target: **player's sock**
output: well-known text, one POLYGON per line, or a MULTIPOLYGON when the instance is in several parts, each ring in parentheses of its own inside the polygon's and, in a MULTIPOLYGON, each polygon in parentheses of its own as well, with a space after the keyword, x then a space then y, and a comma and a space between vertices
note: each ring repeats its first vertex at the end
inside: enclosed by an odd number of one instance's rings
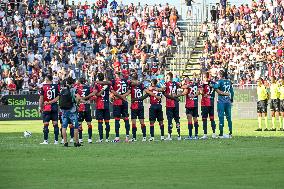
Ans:
POLYGON ((190 122, 188 122, 189 138, 190 137, 192 137, 193 124, 190 122))
POLYGON ((70 125, 70 137, 73 138, 74 138, 74 126, 72 125, 70 125))
POLYGON ((154 137, 154 124, 150 124, 150 133, 151 137, 154 137))
POLYGON ((103 138, 103 122, 104 121, 100 120, 98 122, 98 128, 100 140, 104 139, 103 138))
POLYGON ((199 128, 198 122, 195 122, 194 124, 195 132, 195 136, 198 136, 198 126, 199 128))
POLYGON ((58 124, 55 124, 54 127, 54 131, 55 141, 58 141, 59 131, 59 129, 58 124))
POLYGON ((109 121, 105 121, 106 129, 105 127, 106 135, 106 139, 110 138, 109 137, 110 127, 109 121))
POLYGON ((211 125, 211 127, 214 134, 216 130, 216 124, 214 118, 215 117, 210 117, 211 125))
POLYGON ((79 135, 79 139, 82 139, 82 133, 83 129, 82 128, 82 124, 80 124, 79 127, 78 131, 79 135))
POLYGON ((207 134, 207 118, 203 118, 202 120, 203 122, 203 126, 204 134, 207 134))
POLYGON ((284 116, 283 118, 282 125, 283 123, 282 127, 284 130, 284 116))
POLYGON ((261 129, 262 125, 261 121, 262 123, 262 117, 258 117, 258 122, 259 126, 258 124, 259 129, 261 129))
POLYGON ((145 124, 141 124, 142 133, 143 137, 146 137, 146 125, 145 124))
POLYGON ((136 135, 137 129, 136 124, 132 124, 132 135, 134 136, 131 136, 135 139, 136 139, 136 135))
POLYGON ((172 131, 172 126, 173 128, 172 124, 173 126, 172 119, 169 119, 168 122, 168 133, 171 137, 172 131))
POLYGON ((274 130, 275 126, 275 117, 272 117, 272 127, 274 130))
POLYGON ((176 123, 177 133, 178 133, 178 137, 180 137, 180 123, 176 123))
POLYGON ((279 128, 282 128, 282 118, 283 117, 279 116, 279 128))
POLYGON ((116 137, 119 137, 120 121, 120 119, 119 118, 115 118, 115 129, 116 137))
POLYGON ((130 130, 130 126, 129 119, 128 118, 124 118, 125 126, 126 132, 126 136, 130 137, 129 136, 130 130))
POLYGON ((88 125, 88 134, 90 140, 92 137, 92 125, 88 125))
POLYGON ((48 132, 49 134, 48 123, 46 126, 45 124, 43 128, 44 140, 46 140, 47 142, 48 138, 48 132))
POLYGON ((267 115, 264 119, 265 121, 265 126, 267 130, 268 127, 268 120, 267 115))
POLYGON ((164 136, 164 125, 162 124, 160 124, 161 136, 164 136))

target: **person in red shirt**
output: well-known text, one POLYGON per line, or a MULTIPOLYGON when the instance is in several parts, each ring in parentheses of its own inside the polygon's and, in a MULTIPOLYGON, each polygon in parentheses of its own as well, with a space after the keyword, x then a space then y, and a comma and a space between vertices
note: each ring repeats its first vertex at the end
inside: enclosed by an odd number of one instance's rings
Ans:
POLYGON ((136 119, 138 118, 140 122, 143 136, 142 142, 146 142, 146 128, 144 120, 145 118, 144 113, 144 109, 143 100, 135 100, 140 98, 143 96, 143 92, 145 92, 149 94, 154 95, 154 94, 144 87, 143 83, 138 82, 138 77, 137 73, 134 73, 132 76, 132 83, 130 87, 131 93, 131 102, 132 100, 131 107, 131 113, 132 127, 132 131, 133 137, 131 141, 134 142, 136 141, 136 133, 137 129, 136 124, 136 119))
POLYGON ((154 141, 154 126, 156 119, 159 123, 161 132, 161 140, 164 140, 164 133, 163 114, 161 97, 162 95, 162 89, 158 87, 157 86, 158 81, 155 79, 154 78, 151 82, 151 86, 149 87, 148 91, 144 91, 147 93, 141 98, 135 99, 131 99, 134 101, 138 100, 139 101, 146 99, 149 95, 150 97, 150 104, 149 113, 150 129, 150 133, 151 137, 150 137, 149 141, 154 141))
POLYGON ((210 81, 210 76, 208 72, 207 73, 203 75, 203 81, 201 87, 202 88, 201 92, 202 96, 201 103, 201 108, 203 125, 204 135, 201 139, 207 139, 207 122, 208 114, 211 122, 212 132, 213 130, 212 138, 216 138, 215 129, 216 131, 216 124, 214 118, 214 103, 215 95, 214 84, 215 84, 211 79, 210 81))
POLYGON ((49 131, 48 127, 51 119, 54 127, 54 131, 55 139, 54 144, 58 144, 59 127, 58 126, 58 106, 57 101, 59 100, 60 86, 57 84, 52 84, 53 79, 51 75, 47 75, 45 78, 45 82, 39 92, 40 96, 39 102, 39 106, 40 112, 42 112, 43 121, 44 125, 43 129, 44 137, 44 142, 40 144, 48 144, 48 135, 49 131))
MULTIPOLYGON (((109 122, 110 118, 109 98, 110 96, 111 86, 109 85, 104 85, 96 82, 92 93, 85 98, 88 99, 93 96, 96 96, 96 118, 98 122, 99 140, 96 141, 99 143, 103 142, 103 122, 105 122, 106 140, 104 141, 109 142, 109 138, 110 126, 109 122)), ((98 78, 99 82, 103 82, 104 80, 104 74, 102 73, 98 73, 98 78)))
POLYGON ((187 140, 198 139, 198 126, 199 128, 198 121, 198 97, 200 93, 200 86, 198 82, 197 82, 195 78, 193 80, 189 80, 189 78, 186 78, 185 83, 182 87, 184 90, 182 94, 177 96, 186 96, 186 106, 185 104, 186 109, 186 113, 188 121, 188 122, 189 137, 184 139, 187 140), (193 139, 192 134, 193 124, 192 120, 194 121, 195 135, 195 136, 193 139))
MULTIPOLYGON (((78 128, 79 134, 79 143, 83 143, 82 133, 83 131, 82 122, 85 120, 87 122, 88 130, 88 143, 92 143, 92 123, 91 125, 92 119, 91 113, 90 102, 88 101, 82 101, 78 106, 78 114, 79 130, 78 128)), ((86 84, 86 82, 85 78, 80 78, 76 87, 78 95, 82 98, 86 97, 87 96, 92 93, 92 90, 90 86, 86 84)))
POLYGON ((167 140, 172 140, 172 136, 171 138, 172 133, 173 123, 173 119, 174 119, 176 123, 176 127, 178 135, 178 140, 181 140, 180 131, 180 126, 179 107, 179 103, 177 99, 168 98, 171 96, 173 97, 177 95, 178 91, 179 87, 180 89, 180 84, 176 82, 172 81, 173 77, 173 75, 170 71, 168 74, 167 72, 165 87, 165 94, 163 94, 167 97, 166 100, 166 112, 168 123, 168 136, 167 140))
POLYGON ((120 126, 120 119, 123 118, 125 123, 126 135, 126 137, 125 142, 129 142, 129 135, 130 127, 128 109, 128 103, 126 97, 130 92, 129 87, 130 82, 122 76, 120 72, 116 72, 115 77, 115 79, 111 81, 107 81, 101 82, 102 81, 97 82, 97 83, 105 85, 111 85, 112 88, 111 93, 113 93, 114 97, 113 106, 113 114, 115 121, 115 130, 116 136, 114 140, 111 142, 120 142, 119 132, 120 126))
POLYGON ((16 91, 16 86, 11 78, 10 81, 7 87, 8 87, 9 92, 13 92, 16 91))

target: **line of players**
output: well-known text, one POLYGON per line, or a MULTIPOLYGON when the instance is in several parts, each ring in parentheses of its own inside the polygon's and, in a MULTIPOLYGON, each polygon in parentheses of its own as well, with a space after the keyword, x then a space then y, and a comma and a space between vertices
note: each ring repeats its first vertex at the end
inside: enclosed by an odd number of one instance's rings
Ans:
MULTIPOLYGON (((111 98, 113 106, 113 114, 115 121, 115 139, 111 142, 120 142, 120 119, 124 120, 126 133, 125 142, 131 141, 135 142, 137 139, 137 118, 139 121, 143 136, 142 141, 146 141, 146 126, 144 120, 144 107, 143 100, 150 96, 149 120, 150 122, 150 136, 149 141, 154 141, 154 124, 158 120, 161 134, 161 140, 172 140, 173 121, 175 124, 178 136, 176 140, 181 140, 180 128, 179 105, 179 96, 186 96, 186 101, 185 105, 188 122, 188 136, 184 140, 198 139, 198 96, 202 94, 201 107, 204 134, 200 139, 207 139, 207 121, 209 116, 213 133, 211 137, 216 138, 216 124, 214 118, 214 106, 215 92, 218 92, 218 109, 220 138, 231 138, 232 134, 231 108, 231 104, 233 97, 233 92, 231 84, 228 80, 222 80, 224 76, 224 72, 220 72, 220 80, 216 83, 210 79, 210 75, 208 73, 204 75, 202 81, 198 81, 194 78, 185 78, 183 84, 173 81, 173 75, 171 72, 166 74, 166 81, 164 85, 159 85, 156 79, 152 79, 150 87, 146 88, 141 81, 139 83, 137 74, 133 74, 130 80, 127 75, 119 73, 115 73, 115 79, 111 81, 105 81, 103 72, 98 74, 98 80, 93 87, 86 85, 84 79, 79 79, 74 85, 80 97, 80 103, 78 104, 79 130, 79 142, 83 143, 82 134, 82 122, 86 120, 88 127, 88 142, 92 144, 92 121, 90 105, 90 100, 95 100, 96 104, 96 117, 98 124, 99 139, 96 142, 103 142, 103 123, 105 123, 105 141, 110 142, 109 136, 110 130, 110 111, 109 106, 111 98), (166 96, 166 113, 168 124, 168 135, 165 139, 164 132, 164 123, 162 103, 162 95, 166 96), (132 137, 130 140, 130 126, 127 97, 131 94, 131 113, 132 137), (230 133, 227 135, 223 135, 224 119, 224 114, 226 114, 230 133), (181 94, 178 90, 182 90, 181 94)), ((48 140, 48 131, 49 120, 53 121, 55 140, 56 145, 58 141, 59 130, 58 125, 58 108, 57 101, 53 99, 58 98, 60 88, 57 84, 52 84, 52 78, 46 78, 45 83, 40 93, 43 100, 39 105, 43 113, 44 130, 43 128, 44 137, 44 141, 48 140), (44 107, 45 101, 50 101, 54 102, 48 110, 44 107)), ((74 129, 71 122, 70 127, 71 143, 74 133, 74 129)))
POLYGON ((266 84, 264 79, 260 78, 258 81, 257 91, 258 99, 257 103, 258 123, 258 129, 255 130, 258 131, 262 131, 262 122, 262 118, 264 118, 265 125, 265 129, 263 131, 276 131, 276 125, 275 127, 276 117, 280 118, 279 119, 279 131, 284 131, 284 78, 282 78, 277 82, 276 78, 277 77, 273 76, 270 79, 270 85, 266 84), (268 124, 267 111, 268 103, 269 99, 271 99, 270 106, 271 113, 272 127, 271 129, 268 129, 268 124))

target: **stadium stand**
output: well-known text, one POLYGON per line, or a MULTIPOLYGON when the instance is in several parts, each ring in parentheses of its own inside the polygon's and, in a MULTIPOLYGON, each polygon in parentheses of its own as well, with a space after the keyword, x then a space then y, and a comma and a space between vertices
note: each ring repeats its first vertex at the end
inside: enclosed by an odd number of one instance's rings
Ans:
POLYGON ((38 1, 1 1, 0 10, 0 88, 1 93, 16 93, 20 91, 36 91, 43 81, 43 76, 52 73, 55 83, 59 82, 69 75, 74 78, 85 77, 91 82, 95 81, 98 72, 103 72, 111 79, 113 71, 123 71, 128 74, 137 69, 140 79, 144 79, 146 84, 150 79, 163 76, 166 70, 166 57, 172 56, 173 46, 177 46, 182 35, 177 23, 179 16, 176 8, 168 4, 162 5, 129 5, 120 4, 115 1, 108 3, 104 0, 100 0, 91 5, 84 3, 67 5, 65 1, 58 1, 58 4, 47 2, 43 5, 38 1))

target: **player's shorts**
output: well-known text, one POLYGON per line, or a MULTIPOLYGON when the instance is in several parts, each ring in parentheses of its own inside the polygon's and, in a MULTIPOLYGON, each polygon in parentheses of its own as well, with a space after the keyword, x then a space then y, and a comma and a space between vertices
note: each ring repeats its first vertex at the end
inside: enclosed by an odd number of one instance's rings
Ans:
POLYGON ((96 120, 110 120, 110 110, 108 109, 97 109, 96 112, 96 120))
POLYGON ((260 100, 262 101, 258 101, 257 104, 257 113, 267 113, 267 107, 268 105, 267 100, 260 100))
POLYGON ((131 119, 145 119, 144 112, 144 106, 143 106, 138 109, 131 109, 131 119))
POLYGON ((79 122, 83 122, 85 120, 87 122, 91 122, 92 121, 91 110, 88 111, 78 112, 78 120, 79 122))
POLYGON ((167 107, 166 110, 166 115, 168 120, 174 119, 175 121, 179 121, 180 117, 179 116, 179 106, 178 106, 171 108, 167 107))
POLYGON ((280 100, 280 112, 284 112, 284 100, 280 100))
POLYGON ((208 114, 209 116, 210 117, 214 117, 214 106, 202 106, 201 108, 201 112, 202 118, 208 118, 208 114))
POLYGON ((192 117, 199 117, 198 112, 198 107, 195 107, 191 108, 186 108, 186 115, 192 115, 192 117))
POLYGON ((128 110, 128 102, 123 101, 122 104, 123 105, 114 105, 113 108, 113 114, 114 118, 119 118, 124 117, 122 118, 129 117, 128 110))
POLYGON ((280 111, 280 100, 278 99, 272 99, 271 102, 270 107, 271 111, 278 112, 280 111))
POLYGON ((161 121, 163 121, 163 114, 162 105, 151 105, 149 109, 149 121, 151 122, 156 121, 156 120, 160 122, 161 121))
POLYGON ((51 120, 54 121, 58 121, 58 111, 57 111, 51 110, 53 111, 43 112, 42 115, 43 120, 44 124, 46 122, 50 122, 51 120))

